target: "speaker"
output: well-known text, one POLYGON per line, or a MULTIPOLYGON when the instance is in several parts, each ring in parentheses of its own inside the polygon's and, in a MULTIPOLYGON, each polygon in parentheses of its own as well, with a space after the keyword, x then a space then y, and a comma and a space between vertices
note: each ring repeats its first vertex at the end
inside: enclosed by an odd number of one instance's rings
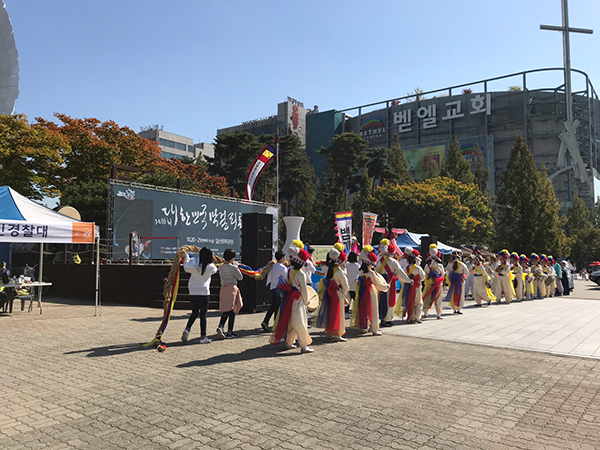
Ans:
MULTIPOLYGON (((273 254, 273 217, 271 214, 259 213, 247 213, 242 215, 242 238, 241 255, 242 263, 256 270, 262 267, 272 260, 273 254)), ((255 312, 257 308, 270 305, 270 293, 265 280, 258 281, 245 276, 239 284, 239 286, 243 299, 245 310, 255 312)))

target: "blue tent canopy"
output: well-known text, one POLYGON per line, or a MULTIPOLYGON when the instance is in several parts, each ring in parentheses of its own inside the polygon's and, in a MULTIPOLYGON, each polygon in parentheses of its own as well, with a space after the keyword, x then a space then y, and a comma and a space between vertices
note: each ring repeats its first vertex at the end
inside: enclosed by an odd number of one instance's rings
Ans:
MULTIPOLYGON (((404 233, 396 237, 396 245, 403 250, 407 247, 411 247, 418 250, 423 253, 420 248, 421 238, 429 235, 425 234, 410 233, 407 229, 404 233)), ((437 243, 439 252, 444 255, 448 255, 452 253, 452 251, 459 250, 459 249, 449 246, 443 243, 438 241, 437 243)))

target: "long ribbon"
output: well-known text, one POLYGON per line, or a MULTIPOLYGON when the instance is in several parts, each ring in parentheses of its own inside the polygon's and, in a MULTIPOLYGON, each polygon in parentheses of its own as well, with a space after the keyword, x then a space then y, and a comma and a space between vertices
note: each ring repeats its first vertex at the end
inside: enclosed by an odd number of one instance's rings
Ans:
POLYGON ((359 277, 360 284, 359 295, 358 316, 356 320, 357 324, 360 329, 368 329, 369 323, 372 319, 373 316, 370 291, 372 284, 372 280, 367 276, 359 277))
MULTIPOLYGON (((170 299, 167 305, 164 309, 163 319, 153 340, 143 345, 145 347, 153 346, 157 346, 161 344, 162 338, 168 324, 177 298, 179 286, 180 276, 180 271, 176 270, 175 276, 172 287, 170 299)), ((180 265, 183 260, 183 258, 181 258, 180 265)))

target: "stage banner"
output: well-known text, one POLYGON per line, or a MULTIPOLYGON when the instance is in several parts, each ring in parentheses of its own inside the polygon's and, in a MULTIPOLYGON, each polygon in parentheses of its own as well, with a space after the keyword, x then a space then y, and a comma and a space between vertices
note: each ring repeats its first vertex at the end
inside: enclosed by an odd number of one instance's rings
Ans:
POLYGON ((362 237, 362 246, 371 245, 372 240, 376 222, 378 217, 377 214, 367 212, 363 214, 362 237))
POLYGON ((253 195, 257 180, 264 170, 273 159, 277 153, 277 149, 271 145, 267 145, 262 149, 260 154, 254 161, 250 167, 247 177, 247 182, 245 195, 248 200, 252 200, 253 195))
POLYGON ((347 253, 351 250, 352 226, 352 211, 348 211, 346 212, 341 212, 335 213, 336 222, 338 233, 338 237, 339 241, 345 246, 347 253))
MULTIPOLYGON (((278 223, 278 211, 276 206, 246 200, 211 197, 191 192, 185 193, 174 190, 161 189, 118 182, 113 184, 112 219, 109 230, 111 242, 110 257, 114 259, 128 258, 130 232, 134 234, 132 255, 140 260, 169 259, 174 257, 179 246, 187 245, 207 247, 220 257, 226 248, 232 248, 241 255, 242 214, 247 213, 264 213, 273 215, 274 224, 278 223)), ((273 226, 273 241, 277 241, 277 227, 273 226)))

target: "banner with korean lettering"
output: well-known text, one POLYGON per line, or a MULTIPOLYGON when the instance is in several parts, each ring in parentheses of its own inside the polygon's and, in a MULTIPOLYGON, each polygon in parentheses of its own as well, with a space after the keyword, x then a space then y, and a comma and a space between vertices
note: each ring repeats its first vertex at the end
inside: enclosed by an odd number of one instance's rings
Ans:
POLYGON ((271 145, 266 145, 261 151, 261 152, 251 165, 248 174, 245 195, 248 200, 252 200, 253 195, 257 180, 264 170, 272 160, 277 153, 277 149, 271 145))
POLYGON ((61 243, 76 243, 93 244, 95 235, 95 223, 73 222, 66 221, 62 222, 32 222, 25 220, 0 220, 0 242, 61 243))
POLYGON ((335 213, 336 222, 339 242, 343 244, 348 252, 351 248, 352 228, 352 211, 345 212, 341 212, 335 213))
MULTIPOLYGON (((132 232, 135 238, 132 251, 134 257, 143 260, 169 259, 175 256, 178 246, 189 245, 210 248, 214 254, 221 256, 226 248, 231 248, 241 255, 242 214, 247 213, 263 213, 273 215, 274 224, 277 223, 278 212, 277 207, 258 202, 210 197, 206 195, 154 189, 150 186, 142 187, 138 185, 118 182, 114 184, 112 193, 114 209, 112 214, 113 220, 109 225, 110 239, 110 258, 115 259, 128 257, 129 236, 132 232)), ((278 241, 277 226, 273 226, 273 241, 278 241)))
POLYGON ((363 213, 362 238, 362 246, 371 245, 372 240, 375 227, 378 215, 373 213, 367 212, 363 213))

